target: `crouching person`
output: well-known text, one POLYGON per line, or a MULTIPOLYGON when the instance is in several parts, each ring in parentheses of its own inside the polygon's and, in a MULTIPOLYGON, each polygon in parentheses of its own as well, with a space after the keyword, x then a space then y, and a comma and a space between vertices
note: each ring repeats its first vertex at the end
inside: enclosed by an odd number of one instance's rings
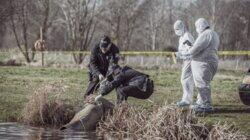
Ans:
POLYGON ((123 103, 122 102, 122 101, 126 101, 128 97, 132 97, 140 99, 145 99, 149 98, 152 94, 154 89, 154 85, 152 80, 151 79, 150 80, 148 75, 144 74, 133 69, 127 66, 123 67, 121 67, 118 65, 114 65, 109 68, 109 75, 113 75, 113 80, 111 81, 106 80, 101 83, 100 88, 100 93, 102 96, 106 95, 112 91, 114 89, 116 89, 117 97, 117 104, 123 103))

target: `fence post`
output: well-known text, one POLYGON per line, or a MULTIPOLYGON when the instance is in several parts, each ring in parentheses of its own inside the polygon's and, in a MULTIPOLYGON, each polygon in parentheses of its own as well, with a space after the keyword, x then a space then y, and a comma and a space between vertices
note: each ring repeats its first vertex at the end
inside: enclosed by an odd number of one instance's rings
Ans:
POLYGON ((156 56, 156 66, 159 66, 159 56, 156 56))
MULTIPOLYGON (((43 50, 42 48, 41 52, 42 66, 43 68, 44 64, 44 55, 43 50)), ((40 27, 40 38, 43 44, 43 34, 42 27, 40 27)), ((44 45, 45 45, 45 44, 44 43, 44 45)))
POLYGON ((236 62, 236 65, 235 70, 238 70, 239 61, 239 57, 236 62))
POLYGON ((130 56, 129 55, 124 57, 126 58, 124 59, 125 63, 125 64, 129 64, 130 62, 130 56))
POLYGON ((145 57, 141 56, 141 60, 140 64, 143 68, 144 64, 143 66, 144 62, 144 58, 145 57))

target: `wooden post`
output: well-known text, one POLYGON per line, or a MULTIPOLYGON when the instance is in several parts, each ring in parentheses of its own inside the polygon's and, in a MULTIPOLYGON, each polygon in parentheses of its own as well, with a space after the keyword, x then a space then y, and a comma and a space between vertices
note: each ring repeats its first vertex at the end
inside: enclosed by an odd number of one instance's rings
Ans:
POLYGON ((41 51, 41 55, 42 59, 41 57, 42 61, 42 68, 44 65, 44 55, 43 51, 41 51))
MULTIPOLYGON (((40 39, 42 43, 43 41, 43 34, 42 27, 40 27, 40 39)), ((41 55, 42 63, 42 68, 44 65, 44 54, 42 49, 41 51, 41 55)))
POLYGON ((236 63, 235 71, 236 70, 237 72, 239 65, 239 58, 237 58, 236 63))
POLYGON ((40 27, 40 37, 41 41, 43 40, 43 36, 42 33, 43 35, 42 27, 40 27))
POLYGON ((176 53, 172 53, 172 59, 175 65, 176 63, 177 65, 177 60, 175 54, 176 53))
POLYGON ((144 67, 144 56, 142 54, 141 59, 140 65, 143 67, 144 67))

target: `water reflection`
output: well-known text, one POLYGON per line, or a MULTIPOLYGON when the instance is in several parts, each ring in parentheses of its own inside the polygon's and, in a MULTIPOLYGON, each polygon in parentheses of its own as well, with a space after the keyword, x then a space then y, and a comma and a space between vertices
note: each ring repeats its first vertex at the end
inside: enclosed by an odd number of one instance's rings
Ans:
POLYGON ((56 140, 71 139, 75 140, 92 139, 97 139, 95 133, 80 132, 70 131, 65 131, 63 132, 58 130, 47 128, 42 128, 32 127, 24 125, 21 125, 17 123, 0 123, 0 139, 16 140, 18 139, 19 140, 23 139, 24 140, 35 140, 52 139, 56 140))

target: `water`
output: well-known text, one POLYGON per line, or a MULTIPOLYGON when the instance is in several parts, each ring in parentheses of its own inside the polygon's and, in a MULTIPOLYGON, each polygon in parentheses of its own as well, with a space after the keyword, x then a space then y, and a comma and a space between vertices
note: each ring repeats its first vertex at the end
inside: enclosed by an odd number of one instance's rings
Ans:
POLYGON ((54 129, 46 128, 42 128, 34 127, 23 125, 16 123, 0 123, 0 139, 13 140, 38 140, 47 139, 62 140, 67 139, 76 140, 80 140, 97 139, 95 133, 80 132, 70 131, 65 131, 65 132, 54 129))

